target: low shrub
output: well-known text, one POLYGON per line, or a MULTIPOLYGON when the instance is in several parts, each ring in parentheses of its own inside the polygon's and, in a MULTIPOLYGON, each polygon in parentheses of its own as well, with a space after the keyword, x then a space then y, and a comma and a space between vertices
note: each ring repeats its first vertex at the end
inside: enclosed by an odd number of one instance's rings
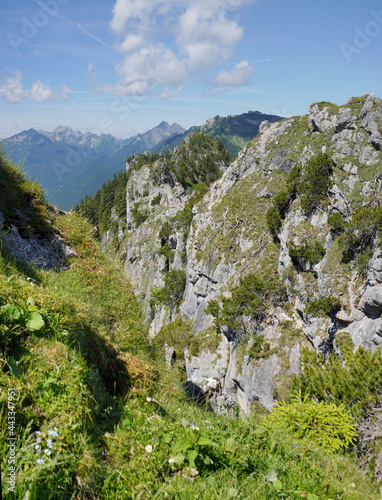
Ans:
POLYGON ((313 156, 306 164, 303 171, 303 175, 301 183, 299 187, 301 208, 306 213, 311 213, 321 206, 327 195, 328 190, 331 186, 333 182, 331 178, 332 168, 333 164, 332 159, 328 153, 320 153, 313 156))
POLYGON ((316 265, 322 260, 325 255, 325 249, 320 243, 316 242, 312 243, 308 243, 307 240, 304 240, 302 245, 295 245, 291 242, 288 246, 289 253, 291 258, 296 261, 300 260, 304 260, 308 262, 312 266, 316 265))
POLYGON ((287 294, 284 284, 278 280, 271 280, 266 283, 258 278, 254 273, 251 273, 240 280, 240 284, 232 290, 232 296, 229 300, 223 298, 221 307, 216 300, 210 301, 206 309, 206 313, 214 316, 215 320, 215 325, 219 330, 223 325, 234 330, 245 329, 243 318, 248 317, 255 321, 259 321, 264 319, 266 310, 270 304, 275 305, 286 302, 287 298, 287 294))
POLYGON ((186 286, 186 275, 185 271, 181 270, 172 270, 167 272, 164 279, 165 283, 163 288, 151 292, 152 297, 160 303, 171 306, 175 306, 180 304, 183 298, 184 291, 186 286))
POLYGON ((299 393, 292 396, 289 402, 282 402, 267 416, 267 423, 273 430, 277 429, 291 432, 297 439, 305 439, 329 451, 335 452, 347 448, 355 442, 356 436, 354 420, 342 404, 338 406, 333 403, 317 402, 309 398, 308 393, 303 396, 299 393))
POLYGON ((300 375, 292 381, 291 392, 301 390, 303 394, 308 393, 319 401, 330 402, 337 404, 344 404, 358 421, 370 410, 382 402, 382 360, 381 353, 378 349, 373 353, 360 347, 353 353, 349 342, 342 342, 342 355, 345 359, 345 364, 339 356, 333 353, 328 358, 326 362, 314 352, 303 351, 301 362, 302 369, 300 375))
POLYGON ((314 299, 308 303, 305 309, 306 314, 311 314, 314 316, 329 316, 331 312, 341 309, 341 304, 338 298, 332 297, 327 297, 323 298, 318 298, 314 299))

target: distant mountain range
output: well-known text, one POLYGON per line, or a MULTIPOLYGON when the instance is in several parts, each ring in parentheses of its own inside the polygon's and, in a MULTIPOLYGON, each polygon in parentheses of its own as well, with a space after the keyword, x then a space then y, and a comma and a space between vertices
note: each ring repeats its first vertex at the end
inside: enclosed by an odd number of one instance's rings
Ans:
POLYGON ((170 125, 164 121, 156 127, 142 134, 137 135, 125 140, 118 139, 109 134, 98 135, 89 132, 83 133, 64 126, 59 126, 52 132, 30 129, 4 140, 2 144, 12 161, 23 166, 24 171, 28 177, 36 180, 46 189, 48 199, 54 204, 67 209, 79 202, 83 197, 94 192, 115 173, 124 168, 125 159, 133 154, 142 153, 151 149, 163 140, 186 130, 177 123, 170 125))
POLYGON ((215 139, 223 142, 225 147, 231 156, 235 157, 248 141, 252 140, 258 133, 260 124, 266 120, 271 123, 284 119, 281 116, 264 114, 258 111, 249 111, 239 115, 230 115, 226 117, 218 116, 208 119, 204 125, 200 126, 194 126, 185 132, 179 134, 166 139, 153 150, 153 152, 164 152, 172 149, 176 146, 180 145, 186 136, 194 132, 203 132, 215 139))
POLYGON ((12 161, 23 166, 24 171, 29 178, 35 179, 46 189, 47 197, 51 203, 67 210, 78 204, 85 196, 94 194, 104 183, 124 168, 126 159, 131 155, 146 152, 161 152, 170 151, 182 143, 185 137, 191 133, 201 131, 216 139, 221 140, 232 157, 236 156, 245 144, 258 134, 260 123, 265 120, 272 123, 283 118, 279 116, 263 114, 257 110, 242 114, 223 117, 217 116, 208 120, 205 125, 192 127, 187 131, 177 123, 171 125, 164 121, 152 129, 124 140, 118 139, 109 134, 98 135, 89 132, 83 133, 64 126, 59 126, 51 132, 29 129, 2 141, 2 145, 12 161))

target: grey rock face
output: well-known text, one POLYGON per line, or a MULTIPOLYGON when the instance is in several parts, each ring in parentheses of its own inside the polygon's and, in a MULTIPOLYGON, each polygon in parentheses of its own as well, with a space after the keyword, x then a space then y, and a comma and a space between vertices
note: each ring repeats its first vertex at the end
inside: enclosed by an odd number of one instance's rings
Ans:
POLYGON ((380 334, 377 332, 380 328, 380 321, 377 319, 373 319, 368 317, 364 317, 364 318, 349 325, 346 329, 350 334, 356 350, 360 345, 364 348, 369 350, 374 351, 380 342, 380 334))
MULTIPOLYGON (((210 395, 210 402, 215 410, 220 411, 228 404, 231 409, 236 406, 246 414, 250 413, 250 402, 257 401, 270 411, 275 403, 273 396, 275 385, 274 380, 280 373, 281 369, 278 356, 274 354, 266 359, 262 359, 258 366, 254 366, 248 356, 244 357, 244 362, 241 366, 237 366, 236 353, 236 347, 234 343, 230 342, 223 336, 222 340, 215 354, 205 350, 198 356, 188 359, 188 352, 185 353, 186 369, 189 380, 210 395)), ((298 364, 298 349, 294 349, 292 356, 298 364)))
POLYGON ((372 287, 368 287, 360 300, 359 309, 367 315, 374 317, 379 317, 382 312, 382 286, 374 286, 372 287))
POLYGON ((323 107, 322 109, 316 104, 310 106, 309 113, 310 111, 309 117, 313 132, 325 132, 328 128, 333 127, 336 122, 335 116, 330 115, 328 107, 323 107))
POLYGON ((382 128, 381 126, 382 120, 382 112, 379 108, 378 110, 368 112, 365 116, 361 123, 361 127, 367 131, 369 135, 369 141, 373 147, 380 151, 382 150, 382 136, 381 132, 382 128))
MULTIPOLYGON (((61 236, 57 235, 53 235, 46 239, 39 237, 32 232, 29 238, 23 238, 16 227, 12 224, 10 232, 6 233, 2 235, 8 249, 13 257, 17 260, 26 264, 42 269, 54 269, 63 270, 68 268, 66 259, 71 256, 75 255, 74 250, 67 245, 61 236)), ((0 211, 0 231, 5 220, 0 211)))

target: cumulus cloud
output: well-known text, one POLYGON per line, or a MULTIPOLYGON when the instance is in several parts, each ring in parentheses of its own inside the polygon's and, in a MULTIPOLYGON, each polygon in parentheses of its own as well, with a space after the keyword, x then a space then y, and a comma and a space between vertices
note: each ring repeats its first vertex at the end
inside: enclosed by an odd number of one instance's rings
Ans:
POLYGON ((29 93, 29 97, 33 100, 40 102, 48 101, 53 99, 53 93, 51 89, 40 81, 41 80, 37 80, 33 85, 29 93))
MULTIPOLYGON (((16 70, 12 76, 5 79, 0 87, 0 96, 5 97, 8 102, 14 104, 22 102, 29 99, 39 102, 49 101, 57 98, 51 88, 43 83, 39 80, 33 83, 32 87, 29 89, 25 89, 22 82, 23 77, 21 71, 16 70)), ((62 89, 62 97, 67 100, 70 96, 70 89, 64 85, 62 89)))
POLYGON ((167 96, 181 87, 194 75, 227 62, 234 56, 236 46, 243 39, 244 30, 237 19, 237 12, 240 7, 253 3, 257 0, 115 0, 111 28, 119 39, 115 49, 123 54, 123 59, 116 68, 116 74, 119 79, 116 85, 105 87, 99 91, 130 95, 136 90, 141 95, 159 87, 163 89, 162 95, 167 96))
POLYGON ((219 73, 215 78, 213 82, 214 86, 222 88, 230 88, 240 86, 247 84, 250 80, 254 72, 248 61, 242 61, 237 64, 229 71, 224 70, 219 73))
POLYGON ((0 95, 6 98, 7 102, 12 103, 19 103, 25 100, 28 96, 28 92, 24 88, 22 82, 22 72, 18 70, 14 72, 14 76, 6 79, 0 88, 0 95))

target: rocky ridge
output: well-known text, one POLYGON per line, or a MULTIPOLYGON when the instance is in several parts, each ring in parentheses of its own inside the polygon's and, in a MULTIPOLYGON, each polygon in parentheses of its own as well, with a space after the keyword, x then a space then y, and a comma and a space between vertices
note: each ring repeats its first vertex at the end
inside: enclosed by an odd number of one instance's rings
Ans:
POLYGON ((185 323, 191 324, 194 337, 200 340, 198 353, 191 353, 184 345, 187 379, 209 393, 211 403, 217 408, 234 408, 237 404, 245 413, 258 403, 269 410, 284 393, 292 374, 297 373, 302 348, 309 348, 326 355, 333 350, 340 351, 340 338, 371 350, 382 347, 382 256, 375 237, 362 273, 354 261, 344 263, 338 239, 328 223, 328 217, 336 212, 346 219, 358 207, 379 204, 382 152, 382 102, 372 95, 351 98, 343 107, 327 103, 312 104, 308 115, 286 119, 272 124, 263 121, 258 136, 241 151, 238 157, 210 187, 202 199, 194 205, 192 223, 186 240, 182 231, 175 231, 167 236, 167 245, 173 256, 169 259, 160 252, 162 243, 158 236, 164 224, 183 210, 193 195, 184 190, 162 160, 133 173, 129 179, 127 202, 128 209, 127 232, 120 240, 119 256, 125 263, 125 271, 133 280, 151 312, 151 331, 153 335, 180 316, 185 323), (289 300, 285 306, 270 307, 264 320, 252 325, 252 334, 244 340, 216 332, 213 316, 205 311, 209 302, 229 299, 241 278, 251 272, 263 279, 280 278, 286 286, 289 300), (329 153, 333 162, 332 181, 325 203, 309 214, 302 211, 299 196, 290 206, 275 239, 267 228, 266 213, 276 196, 284 187, 288 174, 296 164, 303 169, 315 153, 329 153), (153 311, 153 294, 163 286, 165 274, 174 269, 184 270, 186 278, 182 303, 174 306, 156 303, 153 311), (323 255, 317 263, 311 264, 305 259, 290 255, 291 244, 297 248, 307 241, 316 241, 323 249, 323 255), (341 308, 330 311, 330 315, 308 314, 306 309, 311 300, 338 297, 341 308), (131 221, 135 203, 142 200, 146 203, 150 215, 137 229, 131 221), (261 334, 269 345, 269 354, 256 357, 250 354, 254 339, 261 334), (203 348, 203 340, 215 335, 214 348, 203 348), (159 197, 161 202, 153 207, 152 200, 159 197))

